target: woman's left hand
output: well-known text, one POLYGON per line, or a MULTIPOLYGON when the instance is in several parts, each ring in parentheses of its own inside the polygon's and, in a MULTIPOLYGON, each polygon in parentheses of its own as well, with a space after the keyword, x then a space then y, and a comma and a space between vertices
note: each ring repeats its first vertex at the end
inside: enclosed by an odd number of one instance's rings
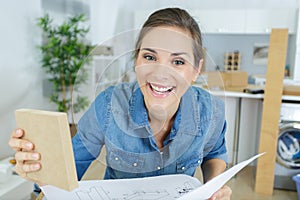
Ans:
POLYGON ((210 200, 230 200, 230 199, 232 192, 231 188, 226 185, 224 185, 224 186, 212 195, 209 199, 210 200))

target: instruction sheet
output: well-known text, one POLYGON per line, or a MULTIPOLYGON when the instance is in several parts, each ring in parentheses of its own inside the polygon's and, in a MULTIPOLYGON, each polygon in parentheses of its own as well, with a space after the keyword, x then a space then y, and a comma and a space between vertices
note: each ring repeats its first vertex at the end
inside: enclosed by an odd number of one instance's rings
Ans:
POLYGON ((207 199, 218 190, 237 173, 248 164, 263 154, 263 153, 251 158, 236 165, 203 185, 201 183, 198 179, 184 174, 158 176, 154 177, 127 179, 105 180, 97 180, 79 181, 79 187, 70 192, 58 188, 50 185, 43 186, 41 188, 44 193, 47 200, 55 200, 59 199, 70 200, 139 200, 143 199, 152 200, 171 200, 175 199, 180 200, 192 200, 207 199))

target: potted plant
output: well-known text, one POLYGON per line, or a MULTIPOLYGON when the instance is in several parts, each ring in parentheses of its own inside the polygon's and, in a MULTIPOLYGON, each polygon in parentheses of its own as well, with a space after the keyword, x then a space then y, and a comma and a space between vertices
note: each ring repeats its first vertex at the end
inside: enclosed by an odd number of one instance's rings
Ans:
POLYGON ((90 50, 94 47, 88 43, 86 39, 86 36, 90 29, 83 26, 86 19, 84 14, 70 17, 60 25, 53 25, 53 20, 47 14, 38 19, 37 25, 43 30, 43 43, 39 48, 42 54, 42 66, 48 75, 48 79, 52 84, 52 91, 50 97, 50 101, 55 103, 57 106, 57 111, 68 113, 71 124, 74 124, 74 114, 86 108, 89 104, 87 96, 79 95, 75 98, 73 97, 72 93, 79 90, 79 85, 86 83, 88 77, 86 69, 84 66, 91 62, 90 50))

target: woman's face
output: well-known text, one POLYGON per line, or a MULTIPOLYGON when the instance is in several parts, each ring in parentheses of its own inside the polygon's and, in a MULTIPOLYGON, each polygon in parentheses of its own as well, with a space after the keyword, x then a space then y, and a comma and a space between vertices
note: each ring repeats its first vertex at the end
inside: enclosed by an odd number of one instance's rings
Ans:
POLYGON ((170 114, 174 113, 178 108, 180 100, 192 82, 196 80, 201 68, 202 60, 200 61, 199 66, 194 66, 194 60, 192 44, 192 40, 189 34, 185 31, 179 28, 173 27, 158 27, 152 29, 146 34, 142 40, 140 50, 136 60, 136 66, 135 68, 139 85, 144 96, 144 101, 149 112, 170 114))

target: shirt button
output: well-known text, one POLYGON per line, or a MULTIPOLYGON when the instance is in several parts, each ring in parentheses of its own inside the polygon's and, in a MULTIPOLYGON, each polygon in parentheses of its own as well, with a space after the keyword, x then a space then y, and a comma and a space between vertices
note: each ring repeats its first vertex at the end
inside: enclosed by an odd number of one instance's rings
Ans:
POLYGON ((117 157, 115 157, 115 160, 118 161, 120 159, 117 157))
POLYGON ((159 166, 156 168, 159 170, 162 168, 159 166))
POLYGON ((136 167, 137 165, 137 163, 133 163, 133 166, 136 167))
POLYGON ((198 164, 200 164, 200 160, 198 160, 198 164))
POLYGON ((185 170, 185 167, 180 168, 183 170, 185 170))

